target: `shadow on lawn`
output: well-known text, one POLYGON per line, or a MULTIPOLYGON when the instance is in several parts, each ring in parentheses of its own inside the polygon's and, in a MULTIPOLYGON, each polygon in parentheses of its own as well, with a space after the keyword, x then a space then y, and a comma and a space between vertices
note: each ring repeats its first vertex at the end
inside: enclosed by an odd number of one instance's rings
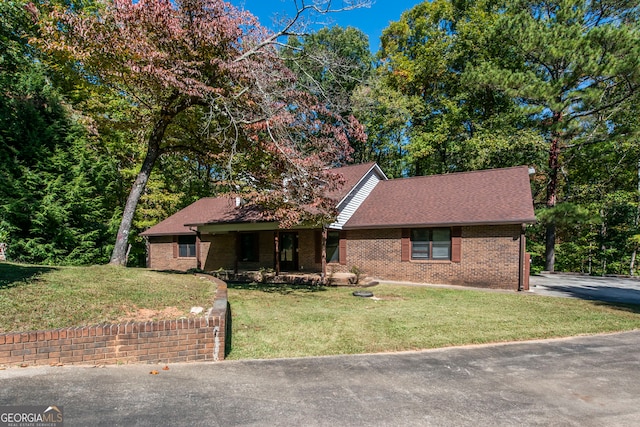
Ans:
POLYGON ((233 282, 229 281, 227 285, 229 289, 243 290, 260 291, 267 293, 277 293, 282 295, 286 295, 298 292, 306 293, 307 292, 321 292, 326 290, 326 287, 321 285, 307 284, 296 284, 262 283, 250 282, 252 283, 240 282, 233 282))
POLYGON ((589 301, 593 301, 595 305, 605 306, 625 311, 636 313, 640 313, 640 287, 636 289, 628 287, 605 285, 605 281, 595 277, 591 279, 597 285, 568 285, 548 284, 542 285, 552 291, 570 297, 589 301))
POLYGON ((0 290, 6 289, 20 285, 29 283, 37 279, 42 274, 51 271, 56 270, 56 268, 52 267, 33 266, 8 263, 0 263, 0 290))

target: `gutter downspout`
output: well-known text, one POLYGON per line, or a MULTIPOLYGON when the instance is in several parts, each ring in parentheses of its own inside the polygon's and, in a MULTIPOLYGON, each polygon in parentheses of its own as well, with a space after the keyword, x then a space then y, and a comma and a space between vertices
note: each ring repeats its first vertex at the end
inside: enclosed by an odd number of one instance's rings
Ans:
POLYGON ((525 236, 526 224, 523 223, 521 226, 519 246, 519 270, 518 287, 518 291, 523 291, 525 287, 525 267, 526 245, 526 240, 525 236))

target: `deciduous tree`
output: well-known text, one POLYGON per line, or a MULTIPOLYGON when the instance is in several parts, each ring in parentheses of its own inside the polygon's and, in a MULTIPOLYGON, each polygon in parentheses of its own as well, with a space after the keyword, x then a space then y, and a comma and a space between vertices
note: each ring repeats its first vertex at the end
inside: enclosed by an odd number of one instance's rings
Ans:
MULTIPOLYGON (((355 121, 343 120, 313 96, 297 89, 294 74, 285 66, 274 46, 295 25, 295 18, 279 33, 268 33, 250 13, 241 11, 221 0, 115 0, 107 3, 97 12, 88 14, 76 13, 72 10, 59 10, 51 14, 46 27, 45 45, 49 52, 65 57, 86 82, 108 88, 140 111, 139 133, 144 137, 146 153, 126 203, 111 260, 111 264, 126 265, 126 249, 135 209, 159 155, 170 152, 211 154, 228 166, 224 181, 228 188, 259 203, 268 204, 274 213, 272 217, 290 224, 302 220, 311 209, 327 213, 331 204, 324 196, 323 189, 337 185, 339 178, 325 167, 345 160, 349 152, 347 133, 357 134, 359 127, 355 121), (201 138, 196 141, 183 139, 185 126, 199 129, 201 138)), ((314 2, 310 4, 301 1, 297 16, 308 10, 323 12, 330 10, 331 2, 314 2)))
POLYGON ((487 37, 487 31, 500 14, 491 1, 458 2, 447 0, 436 0, 431 2, 424 2, 403 13, 400 20, 391 24, 383 33, 381 49, 378 55, 380 62, 379 70, 384 85, 408 99, 404 102, 411 105, 411 117, 406 122, 406 167, 409 174, 422 175, 537 162, 540 148, 540 138, 531 133, 521 133, 527 128, 526 116, 521 113, 513 99, 494 88, 470 84, 467 78, 468 70, 492 57, 502 55, 500 43, 487 37))

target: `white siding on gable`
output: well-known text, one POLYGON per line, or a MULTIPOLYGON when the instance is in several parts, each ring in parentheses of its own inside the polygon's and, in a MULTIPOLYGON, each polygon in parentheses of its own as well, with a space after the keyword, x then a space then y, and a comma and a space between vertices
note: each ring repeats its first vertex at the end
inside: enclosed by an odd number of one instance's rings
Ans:
POLYGON ((381 180, 386 179, 386 178, 376 165, 367 173, 338 206, 338 214, 336 222, 329 225, 329 229, 337 229, 341 230, 343 226, 351 217, 381 180))

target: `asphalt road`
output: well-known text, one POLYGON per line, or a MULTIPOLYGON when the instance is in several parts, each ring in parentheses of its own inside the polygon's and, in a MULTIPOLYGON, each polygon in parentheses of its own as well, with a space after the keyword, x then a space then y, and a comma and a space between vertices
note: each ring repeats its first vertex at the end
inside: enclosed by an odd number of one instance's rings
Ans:
POLYGON ((530 288, 533 293, 549 296, 577 298, 591 300, 598 300, 610 302, 623 303, 640 304, 640 279, 627 277, 600 277, 572 274, 555 273, 551 274, 546 273, 530 277, 530 288))
POLYGON ((156 365, 113 366, 102 368, 80 367, 45 367, 11 368, 0 371, 0 405, 63 405, 66 426, 477 426, 638 426, 640 420, 640 331, 625 333, 510 344, 466 347, 404 353, 273 360, 170 365, 167 371, 156 365), (150 370, 158 370, 159 375, 151 375, 150 370))

